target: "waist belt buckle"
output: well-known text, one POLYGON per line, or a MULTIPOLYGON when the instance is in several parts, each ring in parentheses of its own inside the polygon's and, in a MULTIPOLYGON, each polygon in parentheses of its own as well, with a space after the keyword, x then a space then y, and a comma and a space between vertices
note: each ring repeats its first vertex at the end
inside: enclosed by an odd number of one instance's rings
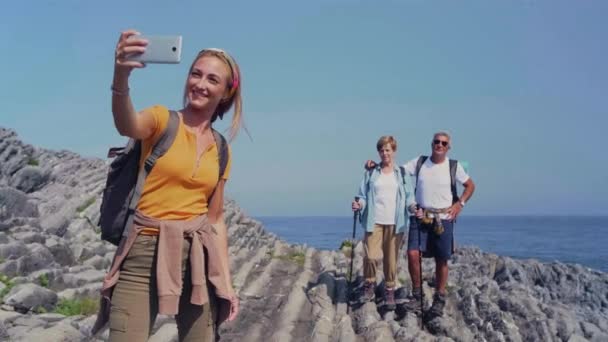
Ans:
POLYGON ((437 215, 435 218, 434 231, 435 235, 439 235, 443 234, 445 230, 441 220, 437 215))
POLYGON ((434 219, 434 215, 431 213, 425 210, 424 211, 423 217, 421 220, 422 224, 427 226, 433 224, 434 219))

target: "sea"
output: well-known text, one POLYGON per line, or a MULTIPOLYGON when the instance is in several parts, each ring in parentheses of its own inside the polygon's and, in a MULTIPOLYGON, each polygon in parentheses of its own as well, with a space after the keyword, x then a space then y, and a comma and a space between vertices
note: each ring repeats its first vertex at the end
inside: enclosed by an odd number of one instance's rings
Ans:
MULTIPOLYGON (((575 263, 608 273, 608 216, 468 216, 462 215, 455 224, 455 238, 458 246, 478 246, 482 251, 520 259, 535 259, 545 262, 559 261, 566 263, 575 263)), ((352 238, 354 217, 330 217, 326 216, 288 217, 273 217, 256 217, 268 231, 275 233, 283 240, 292 243, 304 244, 319 249, 333 250, 338 248, 343 240, 352 238)), ((363 228, 357 223, 355 228, 357 240, 363 236, 363 228)))

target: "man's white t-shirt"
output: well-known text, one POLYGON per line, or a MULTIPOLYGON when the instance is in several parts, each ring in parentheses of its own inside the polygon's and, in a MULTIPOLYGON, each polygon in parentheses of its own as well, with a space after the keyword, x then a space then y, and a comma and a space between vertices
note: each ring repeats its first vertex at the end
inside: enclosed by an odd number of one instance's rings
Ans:
POLYGON ((396 203, 398 187, 397 181, 393 172, 391 171, 390 173, 386 174, 382 172, 373 184, 373 189, 375 196, 375 205, 374 212, 376 224, 391 225, 395 224, 396 203))
MULTIPOLYGON (((438 164, 432 163, 430 156, 423 164, 420 170, 419 177, 416 181, 416 201, 422 208, 437 209, 448 208, 452 206, 451 182, 448 157, 441 163, 438 164)), ((469 176, 459 162, 456 169, 456 182, 462 184, 468 181, 469 176)), ((415 158, 407 162, 404 166, 406 172, 415 177, 416 171, 416 166, 419 158, 415 158)), ((447 214, 442 214, 440 218, 444 219, 448 218, 447 214)))

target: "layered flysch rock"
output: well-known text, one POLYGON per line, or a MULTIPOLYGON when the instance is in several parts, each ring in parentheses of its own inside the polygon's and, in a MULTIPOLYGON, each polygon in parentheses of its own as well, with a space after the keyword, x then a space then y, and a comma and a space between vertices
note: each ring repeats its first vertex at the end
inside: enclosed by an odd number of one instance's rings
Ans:
MULTIPOLYGON (((234 285, 241 299, 241 311, 236 321, 224 324, 220 332, 224 341, 608 341, 608 275, 577 265, 512 259, 482 252, 478 248, 460 247, 451 263, 447 303, 444 317, 430 320, 422 330, 417 316, 403 311, 383 313, 374 302, 348 307, 347 279, 350 250, 321 251, 304 246, 292 245, 265 231, 261 224, 247 216, 232 200, 227 200, 225 216, 229 227, 231 263, 234 285)), ((94 337, 88 333, 95 320, 94 305, 97 300, 102 278, 111 261, 115 247, 101 241, 96 223, 107 167, 105 160, 83 158, 69 151, 48 151, 21 142, 14 131, 0 128, 0 297, 0 341, 107 341, 108 330, 94 337)), ((178 341, 173 318, 162 316, 157 319, 150 341, 178 341)), ((432 260, 424 260, 424 290, 430 302, 434 280, 432 260)), ((410 283, 405 260, 400 260, 399 282, 404 288, 400 293, 409 291, 410 283)), ((361 244, 355 247, 355 285, 361 281, 361 244)))

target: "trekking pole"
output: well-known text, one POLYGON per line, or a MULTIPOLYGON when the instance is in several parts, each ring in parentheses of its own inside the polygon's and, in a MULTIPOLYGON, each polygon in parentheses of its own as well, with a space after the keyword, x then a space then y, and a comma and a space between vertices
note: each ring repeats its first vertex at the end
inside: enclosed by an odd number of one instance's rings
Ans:
MULTIPOLYGON (((419 250, 418 248, 419 254, 419 284, 421 293, 420 298, 421 319, 420 322, 421 330, 424 331, 424 312, 423 299, 424 295, 423 286, 422 275, 423 277, 422 262, 422 253, 421 232, 421 228, 419 224, 419 220, 420 219, 416 218, 418 226, 418 234, 419 250)), ((419 205, 416 206, 417 210, 421 209, 419 205)))
MULTIPOLYGON (((350 309, 351 287, 352 287, 353 265, 355 246, 356 224, 358 213, 359 215, 359 210, 356 210, 353 215, 353 229, 351 243, 351 255, 349 277, 348 289, 347 300, 347 314, 349 313, 350 309)), ((355 197, 355 202, 359 203, 359 197, 355 197)))

